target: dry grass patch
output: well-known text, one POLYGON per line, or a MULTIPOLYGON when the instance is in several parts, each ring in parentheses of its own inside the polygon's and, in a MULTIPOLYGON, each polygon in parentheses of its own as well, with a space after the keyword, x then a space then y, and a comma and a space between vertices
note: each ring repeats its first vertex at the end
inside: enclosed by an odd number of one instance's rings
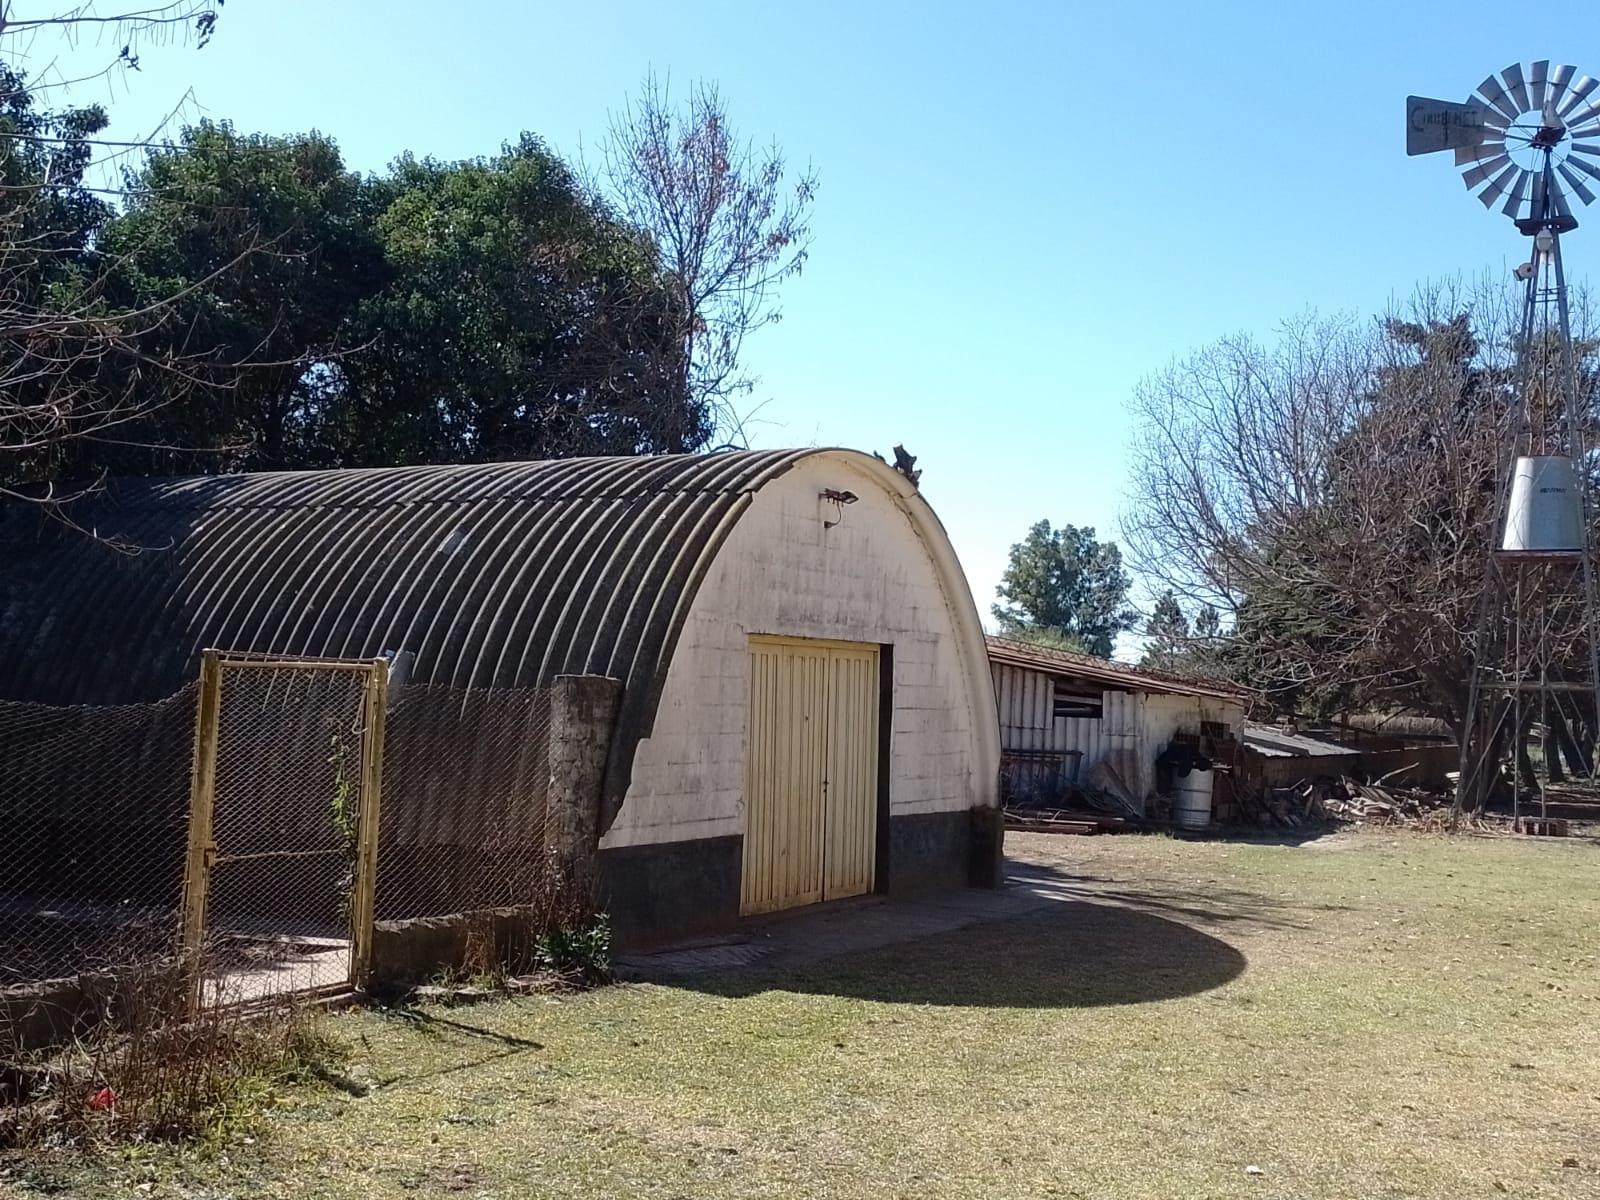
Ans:
POLYGON ((1591 845, 1361 833, 1302 847, 1129 838, 1015 838, 1011 850, 1065 898, 1049 912, 838 959, 783 977, 746 974, 697 987, 621 986, 562 1000, 536 997, 463 1009, 345 1015, 335 1022, 374 1085, 364 1098, 319 1087, 294 1092, 249 1145, 218 1154, 153 1148, 86 1165, 11 1164, 11 1188, 102 1195, 148 1184, 142 1195, 391 1196, 828 1196, 1335 1197, 1593 1196, 1600 1193, 1600 853, 1591 845))

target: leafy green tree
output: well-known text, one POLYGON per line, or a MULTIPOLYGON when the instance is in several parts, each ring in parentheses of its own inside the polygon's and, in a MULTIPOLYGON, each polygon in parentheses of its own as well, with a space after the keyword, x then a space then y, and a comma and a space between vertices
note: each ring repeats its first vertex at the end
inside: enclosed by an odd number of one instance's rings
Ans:
POLYGON ((98 309, 92 243, 112 210, 84 185, 84 174, 93 153, 92 138, 107 126, 106 114, 98 106, 51 111, 39 105, 26 74, 0 62, 0 286, 0 487, 48 472, 88 411, 86 401, 105 362, 87 351, 104 346, 79 316, 98 309))
MULTIPOLYGON (((530 134, 491 157, 450 163, 404 156, 376 177, 349 172, 333 140, 316 132, 288 137, 242 134, 226 123, 202 122, 150 150, 128 173, 120 212, 81 183, 107 118, 98 108, 39 113, 20 74, 0 69, 0 339, 0 485, 127 474, 698 451, 737 419, 728 399, 749 389, 739 361, 744 335, 777 318, 775 289, 804 262, 813 179, 808 173, 786 196, 782 155, 739 144, 713 87, 697 87, 682 114, 667 108, 665 90, 646 90, 635 126, 612 126, 603 195, 530 134)), ((216 10, 202 0, 186 1, 118 19, 137 32, 189 30, 201 45, 212 35, 216 10)), ((131 41, 118 60, 124 70, 138 65, 131 41)), ((70 13, 46 26, 99 19, 70 13)), ((15 35, 20 23, 0 21, 0 39, 15 35)))
POLYGON ((1213 680, 1233 680, 1238 670, 1236 641, 1224 631, 1220 612, 1210 603, 1201 603, 1191 622, 1174 591, 1169 589, 1159 596, 1144 624, 1145 644, 1139 666, 1191 678, 1213 680))
POLYGON ((385 176, 362 178, 347 170, 333 141, 316 133, 283 138, 239 134, 226 124, 203 123, 152 156, 130 180, 135 198, 100 239, 117 263, 121 303, 136 308, 150 296, 177 295, 174 315, 145 337, 146 352, 189 354, 201 386, 181 402, 153 403, 130 436, 78 448, 76 473, 238 469, 466 461, 696 450, 711 437, 712 413, 685 385, 672 290, 665 285, 653 243, 581 188, 565 164, 529 135, 494 158, 451 163, 401 158, 385 176))
POLYGON ((1231 679, 1235 675, 1230 659, 1231 639, 1223 629, 1221 615, 1218 609, 1210 603, 1202 603, 1192 624, 1188 651, 1179 665, 1179 672, 1197 677, 1212 679, 1231 679))
POLYGON ((275 468, 340 463, 347 455, 341 440, 341 358, 362 348, 355 319, 362 302, 379 293, 392 276, 374 227, 386 190, 346 170, 335 142, 317 133, 284 137, 238 134, 229 124, 204 122, 185 130, 177 143, 156 150, 130 178, 131 204, 104 232, 104 248, 120 262, 125 304, 136 308, 157 295, 179 296, 174 316, 146 341, 149 349, 181 346, 199 359, 198 369, 209 386, 181 407, 162 406, 144 444, 101 456, 101 464, 119 470, 275 468))
POLYGON ((990 609, 1005 636, 1079 649, 1100 657, 1110 657, 1117 634, 1137 626, 1137 615, 1126 606, 1130 583, 1116 543, 1096 541, 1094 528, 1066 525, 1056 529, 1046 519, 1032 526, 1024 540, 1011 546, 1009 562, 997 591, 1000 602, 990 609))
POLYGON ((345 360, 350 389, 351 457, 373 462, 466 461, 587 454, 637 454, 697 450, 713 431, 710 411, 683 384, 671 293, 664 285, 653 243, 583 190, 565 164, 530 134, 495 158, 450 164, 402 158, 387 183, 394 197, 377 219, 376 232, 392 277, 385 289, 362 304, 358 326, 372 350, 345 360))

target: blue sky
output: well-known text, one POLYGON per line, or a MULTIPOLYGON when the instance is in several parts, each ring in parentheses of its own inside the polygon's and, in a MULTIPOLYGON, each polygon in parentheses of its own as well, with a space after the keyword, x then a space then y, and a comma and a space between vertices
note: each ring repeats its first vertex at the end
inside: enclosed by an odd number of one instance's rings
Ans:
MULTIPOLYGON (((1490 70, 1544 56, 1600 75, 1600 21, 1564 20, 1559 45, 1518 31, 1504 3, 994 4, 542 3, 230 0, 210 47, 148 49, 143 72, 111 100, 115 131, 142 132, 191 84, 200 110, 249 130, 284 133, 316 128, 337 137, 352 168, 377 169, 402 150, 451 158, 489 153, 527 128, 567 153, 593 141, 647 71, 718 80, 740 129, 813 163, 822 178, 810 265, 784 292, 785 320, 748 344, 762 406, 756 445, 837 444, 884 451, 900 440, 921 458, 924 489, 949 528, 985 614, 1009 546, 1040 516, 1115 533, 1125 498, 1126 399, 1137 378, 1196 346, 1241 329, 1268 334, 1276 321, 1305 307, 1373 312, 1420 280, 1506 267, 1523 257, 1511 222, 1472 200, 1447 156, 1405 157, 1402 102, 1409 92, 1461 100, 1490 70)), ((1580 232, 1567 254, 1580 278, 1589 244, 1580 232)))

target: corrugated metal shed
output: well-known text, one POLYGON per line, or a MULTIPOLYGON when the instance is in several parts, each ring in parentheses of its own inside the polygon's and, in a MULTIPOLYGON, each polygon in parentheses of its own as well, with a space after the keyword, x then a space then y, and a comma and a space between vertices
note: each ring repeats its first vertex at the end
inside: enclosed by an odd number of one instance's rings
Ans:
POLYGON ((1243 722, 1249 692, 1224 681, 1188 679, 1080 654, 990 636, 986 640, 1000 723, 1002 755, 1022 758, 1021 772, 1037 772, 1040 756, 1075 757, 1078 781, 1088 780, 1099 762, 1114 760, 1127 783, 1141 796, 1154 787, 1154 760, 1177 732, 1201 733, 1209 722, 1233 729, 1243 722), (1099 707, 1099 715, 1072 715, 1073 701, 1084 697, 1099 707))
POLYGON ((1091 682, 1105 687, 1154 694, 1202 696, 1242 701, 1249 695, 1245 689, 1225 681, 1191 679, 1086 655, 993 636, 986 638, 990 662, 1091 682))
MULTIPOLYGON (((1056 716, 1054 711, 1056 696, 1052 677, 1041 672, 1025 670, 997 663, 993 668, 1003 748, 1012 751, 1055 753, 1076 751, 1084 762, 1097 761, 1101 754, 1103 722, 1099 717, 1056 716)), ((1098 701, 1102 693, 1086 690, 1085 694, 1098 701)))
POLYGON ((275 473, 182 479, 116 481, 70 514, 97 542, 21 503, 0 508, 0 700, 105 704, 152 700, 172 693, 193 677, 199 652, 207 647, 281 654, 364 658, 393 650, 414 653, 410 682, 482 688, 538 685, 566 673, 594 673, 623 679, 626 689, 607 789, 613 812, 626 788, 634 747, 650 730, 664 670, 704 572, 757 490, 818 449, 628 459, 598 458, 540 462, 275 473))

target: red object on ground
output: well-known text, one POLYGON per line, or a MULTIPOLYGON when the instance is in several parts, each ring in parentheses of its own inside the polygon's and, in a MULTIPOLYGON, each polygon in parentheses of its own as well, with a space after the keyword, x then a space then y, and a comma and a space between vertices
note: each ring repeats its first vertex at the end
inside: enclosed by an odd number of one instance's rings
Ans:
POLYGON ((87 1103, 89 1108, 97 1111, 109 1109, 116 1103, 117 1096, 111 1087, 104 1087, 89 1096, 87 1103))

